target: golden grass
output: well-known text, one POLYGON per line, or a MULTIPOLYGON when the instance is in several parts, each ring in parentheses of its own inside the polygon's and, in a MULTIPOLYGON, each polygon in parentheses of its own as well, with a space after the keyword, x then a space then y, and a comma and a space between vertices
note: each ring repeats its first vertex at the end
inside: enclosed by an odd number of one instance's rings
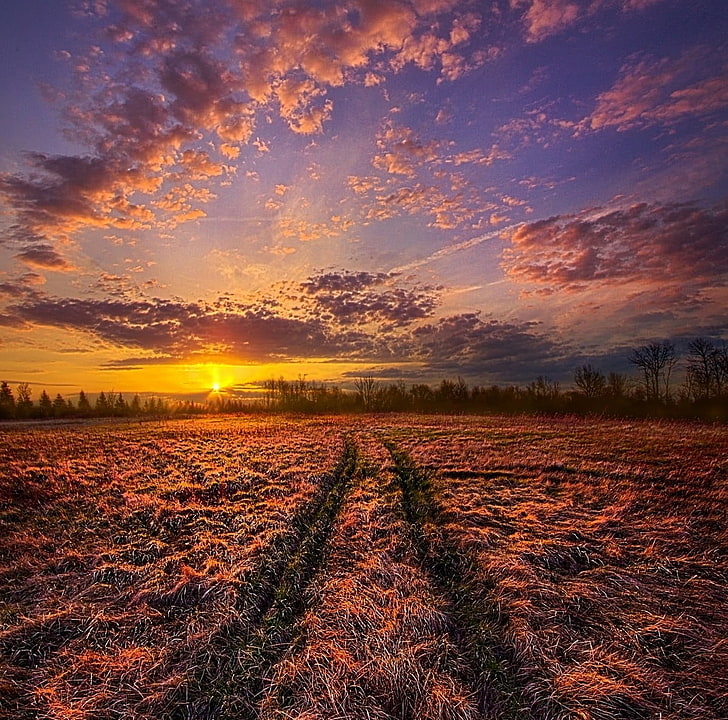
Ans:
POLYGON ((491 598, 507 620, 503 625, 524 692, 536 717, 630 718, 728 718, 728 645, 725 630, 728 625, 728 538, 726 534, 728 439, 724 429, 676 424, 601 422, 585 420, 514 421, 507 430, 493 423, 465 423, 455 432, 443 433, 430 443, 422 443, 417 428, 397 438, 419 464, 436 469, 435 485, 445 531, 476 559, 484 580, 492 587, 491 598))
POLYGON ((718 720, 728 716, 728 528, 728 435, 721 426, 573 419, 374 417, 215 419, 157 424, 116 424, 0 429, 5 461, 0 469, 0 717, 95 720, 103 718, 441 719, 511 718, 605 720, 621 718, 718 720))

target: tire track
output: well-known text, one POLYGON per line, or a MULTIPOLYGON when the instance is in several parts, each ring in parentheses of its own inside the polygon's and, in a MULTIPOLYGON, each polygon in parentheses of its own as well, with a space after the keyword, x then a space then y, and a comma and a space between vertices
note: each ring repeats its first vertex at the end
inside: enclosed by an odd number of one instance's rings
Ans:
POLYGON ((295 640, 295 629, 298 620, 305 610, 305 591, 322 565, 326 544, 349 489, 359 472, 359 457, 356 445, 347 437, 340 459, 332 472, 323 478, 320 491, 292 521, 292 537, 288 533, 268 555, 268 559, 248 582, 248 590, 239 598, 239 613, 233 621, 223 626, 209 639, 203 656, 195 663, 196 673, 176 692, 170 716, 170 720, 256 720, 259 714, 258 702, 275 665, 295 640))
POLYGON ((515 674, 512 654, 503 638, 505 619, 497 607, 487 598, 493 587, 478 572, 478 561, 447 534, 443 509, 437 501, 432 486, 432 473, 416 465, 406 452, 400 450, 390 441, 383 442, 394 462, 394 469, 401 491, 404 514, 412 530, 413 545, 419 562, 432 583, 447 601, 453 621, 453 640, 466 658, 470 671, 462 680, 470 686, 483 716, 487 718, 509 718, 525 720, 531 716, 523 701, 515 674))

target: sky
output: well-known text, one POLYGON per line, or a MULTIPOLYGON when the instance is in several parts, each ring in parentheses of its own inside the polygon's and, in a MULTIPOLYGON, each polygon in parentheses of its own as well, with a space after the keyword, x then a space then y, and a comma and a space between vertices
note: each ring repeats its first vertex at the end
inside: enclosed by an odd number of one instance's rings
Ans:
POLYGON ((695 337, 728 340, 728 6, 724 0, 89 0, 23 0, 4 7, 0 47, 0 379, 65 393, 109 391, 192 395, 217 385, 237 393, 273 376, 352 384, 357 376, 425 383, 460 376, 471 384, 525 384, 541 375, 567 384, 580 364, 625 372, 630 348, 669 339, 682 349, 695 337))

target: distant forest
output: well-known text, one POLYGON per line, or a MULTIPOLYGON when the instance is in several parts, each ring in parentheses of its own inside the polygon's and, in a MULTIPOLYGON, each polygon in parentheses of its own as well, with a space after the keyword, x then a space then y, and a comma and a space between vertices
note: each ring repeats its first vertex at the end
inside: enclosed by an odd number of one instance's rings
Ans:
POLYGON ((728 421, 728 348, 699 337, 689 344, 687 354, 681 358, 672 342, 666 341, 653 343, 634 349, 628 358, 637 371, 634 376, 612 372, 606 374, 589 363, 575 368, 572 389, 562 390, 559 383, 541 375, 526 386, 469 386, 460 376, 455 380, 444 379, 437 385, 417 383, 408 385, 403 381, 385 383, 371 376, 356 378, 353 391, 300 378, 294 380, 272 379, 262 382, 260 398, 241 399, 220 393, 204 403, 135 396, 129 401, 120 393, 100 393, 92 404, 82 390, 76 404, 58 394, 53 400, 44 389, 35 403, 28 383, 18 384, 15 394, 7 381, 0 382, 0 419, 29 419, 115 417, 133 418, 183 416, 213 413, 290 412, 326 413, 390 412, 446 413, 520 413, 599 414, 609 416, 695 418, 728 421), (682 381, 676 376, 682 370, 682 381))

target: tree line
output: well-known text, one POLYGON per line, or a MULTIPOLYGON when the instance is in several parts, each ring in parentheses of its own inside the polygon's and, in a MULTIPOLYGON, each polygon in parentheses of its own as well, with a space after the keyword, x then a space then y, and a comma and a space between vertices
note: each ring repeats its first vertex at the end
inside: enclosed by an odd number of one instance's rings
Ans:
POLYGON ((674 344, 668 341, 656 342, 633 349, 627 359, 638 370, 636 376, 613 372, 606 373, 589 363, 577 367, 574 372, 572 388, 563 391, 559 382, 540 376, 526 386, 468 386, 460 376, 455 381, 446 379, 435 385, 416 383, 408 386, 403 381, 384 383, 371 376, 360 377, 355 380, 353 392, 304 380, 271 379, 264 383, 264 406, 267 410, 314 412, 410 412, 595 413, 613 416, 693 417, 716 420, 728 420, 728 349, 702 337, 689 343, 687 355, 681 359, 674 344), (683 382, 677 385, 675 376, 681 364, 684 370, 683 382))
POLYGON ((33 402, 29 385, 21 382, 15 395, 7 382, 0 383, 0 419, 122 417, 155 417, 209 413, 284 412, 353 413, 359 412, 532 413, 595 413, 613 416, 695 417, 713 420, 728 420, 728 347, 700 338, 689 343, 687 355, 681 358, 670 341, 651 343, 632 350, 628 359, 638 372, 635 376, 612 372, 606 373, 589 363, 575 368, 572 388, 563 391, 559 382, 540 376, 526 386, 469 385, 460 377, 433 385, 418 383, 408 385, 403 381, 384 383, 371 376, 356 377, 353 390, 305 380, 270 379, 262 382, 260 399, 246 400, 221 394, 206 403, 173 402, 159 398, 140 399, 137 394, 128 402, 121 393, 100 393, 92 405, 82 390, 76 404, 58 394, 53 399, 43 390, 37 403, 33 402), (684 370, 682 383, 675 382, 678 369, 684 370))
POLYGON ((160 398, 146 398, 143 402, 139 395, 134 395, 131 401, 127 401, 121 393, 100 393, 92 404, 84 391, 80 391, 77 402, 64 398, 59 392, 52 400, 46 390, 42 390, 37 403, 32 400, 32 392, 28 383, 20 383, 14 393, 8 382, 2 381, 0 385, 0 419, 52 419, 107 417, 132 417, 147 416, 156 417, 169 415, 173 409, 169 402, 160 398))

